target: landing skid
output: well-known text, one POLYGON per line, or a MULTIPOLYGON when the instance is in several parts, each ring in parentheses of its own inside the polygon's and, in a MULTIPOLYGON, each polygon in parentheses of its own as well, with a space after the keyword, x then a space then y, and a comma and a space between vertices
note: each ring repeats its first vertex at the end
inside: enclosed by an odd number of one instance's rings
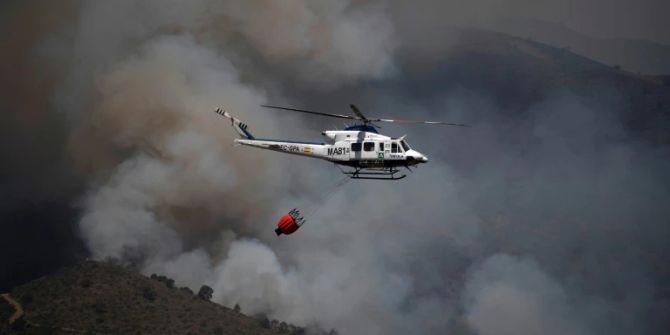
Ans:
POLYGON ((352 179, 357 179, 380 180, 398 180, 402 179, 407 176, 403 174, 399 176, 394 175, 400 171, 394 168, 382 169, 367 169, 355 168, 355 171, 341 171, 346 175, 347 175, 352 179))

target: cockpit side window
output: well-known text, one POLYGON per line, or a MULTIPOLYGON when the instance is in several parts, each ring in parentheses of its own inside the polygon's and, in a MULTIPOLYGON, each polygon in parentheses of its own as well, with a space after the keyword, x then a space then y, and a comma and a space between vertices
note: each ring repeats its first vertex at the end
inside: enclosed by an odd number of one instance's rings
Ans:
POLYGON ((401 141, 402 146, 405 151, 409 151, 410 149, 409 145, 405 142, 407 141, 402 140, 404 141, 401 141))
POLYGON ((396 153, 400 152, 398 150, 398 144, 396 142, 392 142, 391 145, 391 151, 392 153, 396 153))

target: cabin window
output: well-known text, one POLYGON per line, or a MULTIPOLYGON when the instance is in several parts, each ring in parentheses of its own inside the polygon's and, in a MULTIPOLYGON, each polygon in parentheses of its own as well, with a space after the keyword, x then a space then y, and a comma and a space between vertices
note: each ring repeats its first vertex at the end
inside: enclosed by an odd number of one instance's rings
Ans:
POLYGON ((360 152, 361 150, 361 143, 352 143, 351 146, 351 151, 354 152, 360 152))
POLYGON ((391 145, 391 151, 392 153, 396 153, 400 152, 398 150, 398 144, 395 142, 394 141, 391 145))
POLYGON ((375 143, 373 142, 365 142, 364 141, 363 146, 364 151, 374 151, 375 143))

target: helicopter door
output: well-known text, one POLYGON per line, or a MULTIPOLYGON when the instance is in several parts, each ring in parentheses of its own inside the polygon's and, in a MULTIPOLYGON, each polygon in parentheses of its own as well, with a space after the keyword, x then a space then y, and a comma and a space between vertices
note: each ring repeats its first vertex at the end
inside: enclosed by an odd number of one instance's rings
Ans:
POLYGON ((400 144, 396 141, 392 141, 390 144, 390 154, 386 154, 386 159, 399 160, 400 160, 404 159, 403 150, 400 144))
POLYGON ((383 142, 378 142, 377 154, 377 158, 380 160, 384 160, 386 156, 386 153, 389 153, 390 145, 390 144, 383 142), (385 151, 385 147, 386 145, 387 149, 385 151))
POLYGON ((361 160, 362 158, 362 143, 360 142, 352 142, 351 145, 350 156, 349 160, 361 160))

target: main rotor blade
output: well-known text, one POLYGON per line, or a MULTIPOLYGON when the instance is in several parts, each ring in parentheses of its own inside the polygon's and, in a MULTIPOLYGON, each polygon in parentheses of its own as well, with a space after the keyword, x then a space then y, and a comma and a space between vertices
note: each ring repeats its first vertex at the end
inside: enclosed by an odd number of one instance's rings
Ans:
POLYGON ((430 121, 414 120, 392 119, 373 119, 369 121, 376 122, 383 122, 403 124, 427 124, 444 125, 453 126, 468 127, 472 127, 471 125, 465 124, 451 123, 439 121, 430 121))
POLYGON ((319 112, 300 109, 284 107, 268 105, 260 105, 263 107, 267 108, 283 110, 304 113, 318 115, 330 117, 341 118, 346 119, 361 120, 361 118, 347 115, 338 114, 334 114, 319 112))
MULTIPOLYGON (((382 119, 384 118, 369 119, 363 115, 355 105, 350 104, 350 107, 357 116, 353 116, 340 114, 335 114, 319 112, 301 109, 277 106, 269 105, 261 105, 262 107, 296 112, 338 118, 354 120, 360 120, 366 123, 378 122, 382 122, 404 124, 429 124, 442 125, 466 127, 471 127, 471 125, 464 124, 450 123, 438 121, 409 120, 399 119, 382 119)), ((379 126, 372 124, 376 127, 379 126)))
POLYGON ((350 104, 350 107, 357 116, 362 120, 367 121, 365 122, 369 121, 360 111, 354 104, 350 104))

